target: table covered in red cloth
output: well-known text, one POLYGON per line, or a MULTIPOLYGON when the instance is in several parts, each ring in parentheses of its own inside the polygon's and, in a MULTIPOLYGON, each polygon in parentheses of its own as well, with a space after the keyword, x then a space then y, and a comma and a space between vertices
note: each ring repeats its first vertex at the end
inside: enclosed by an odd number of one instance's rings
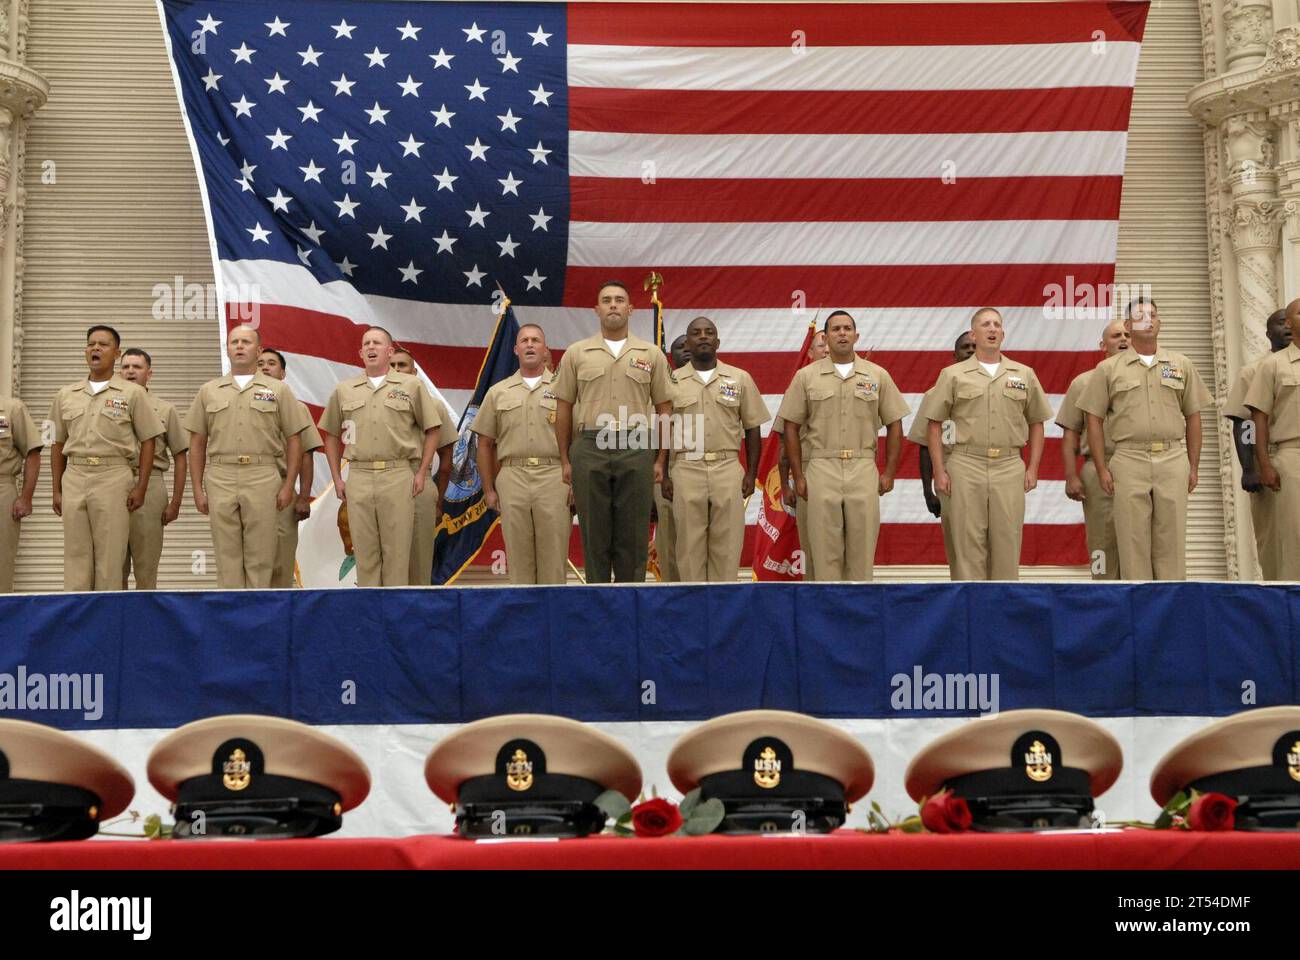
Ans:
POLYGON ((1132 829, 1119 832, 1058 835, 965 834, 961 835, 876 835, 844 830, 828 836, 678 837, 643 839, 606 836, 564 841, 514 840, 475 842, 448 836, 360 839, 328 838, 276 841, 91 841, 0 846, 0 869, 593 869, 625 868, 636 869, 1179 869, 1300 868, 1300 834, 1160 832, 1132 829))

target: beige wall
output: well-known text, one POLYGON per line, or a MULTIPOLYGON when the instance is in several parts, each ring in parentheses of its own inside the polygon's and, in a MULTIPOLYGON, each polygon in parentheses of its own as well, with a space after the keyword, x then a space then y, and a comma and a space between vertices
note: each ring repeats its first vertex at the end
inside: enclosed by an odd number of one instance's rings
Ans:
MULTIPOLYGON (((187 402, 202 381, 220 372, 215 319, 154 321, 153 288, 181 274, 187 282, 210 283, 211 262, 197 182, 167 63, 155 5, 147 0, 33 0, 27 62, 51 81, 50 100, 31 123, 26 154, 27 183, 25 317, 26 342, 21 361, 21 394, 40 419, 57 387, 83 376, 82 344, 85 326, 102 320, 120 328, 126 345, 141 345, 156 358, 155 390, 178 405, 187 402), (55 161, 56 184, 41 183, 42 162, 55 161)), ((1199 21, 1194 3, 1153 3, 1137 82, 1121 221, 1118 281, 1152 283, 1166 324, 1168 345, 1190 354, 1205 375, 1212 369, 1206 267, 1203 156, 1200 128, 1183 106, 1187 90, 1202 78, 1199 21)), ((1203 488, 1192 500, 1188 570, 1194 577, 1217 578, 1225 575, 1222 508, 1216 483, 1218 453, 1214 431, 1209 429, 1202 467, 1203 488)), ((17 588, 24 591, 60 589, 62 527, 50 510, 47 455, 36 499, 36 514, 24 522, 17 588)), ((192 551, 211 551, 206 520, 195 513, 187 497, 180 519, 168 529, 160 583, 173 589, 213 585, 212 563, 205 576, 191 573, 192 551)), ((943 576, 947 569, 909 567, 877 570, 880 579, 943 576)), ((1080 576, 1082 571, 1034 570, 1027 577, 1080 576)))

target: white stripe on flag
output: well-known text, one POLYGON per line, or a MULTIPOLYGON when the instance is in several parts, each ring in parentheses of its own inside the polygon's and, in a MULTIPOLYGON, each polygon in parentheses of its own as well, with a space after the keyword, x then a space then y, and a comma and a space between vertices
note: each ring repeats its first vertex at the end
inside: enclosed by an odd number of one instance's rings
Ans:
POLYGON ((851 265, 884 266, 1049 263, 1109 263, 1115 258, 1118 224, 1112 220, 1000 220, 992 221, 749 223, 646 223, 572 222, 569 237, 569 264, 578 267, 617 266, 633 263, 655 263, 658 267, 829 266, 851 265))
POLYGON ((1074 176, 1123 175, 1127 132, 1119 131, 1068 131, 974 134, 933 134, 725 135, 686 135, 607 133, 574 130, 570 132, 570 175, 641 180, 651 162, 655 178, 905 178, 938 179, 946 175, 959 177, 1074 176))
POLYGON ((1133 86, 1140 44, 1128 41, 1041 44, 805 47, 802 51, 787 47, 667 47, 570 44, 568 52, 568 77, 570 86, 630 89, 783 90, 990 90, 1133 86))

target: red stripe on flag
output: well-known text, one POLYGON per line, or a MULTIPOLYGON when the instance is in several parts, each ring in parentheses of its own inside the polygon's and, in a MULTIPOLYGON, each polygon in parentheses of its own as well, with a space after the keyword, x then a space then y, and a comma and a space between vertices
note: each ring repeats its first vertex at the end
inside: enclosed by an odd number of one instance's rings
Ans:
POLYGON ((870 307, 946 307, 985 303, 1001 306, 1043 306, 1049 299, 1043 288, 1054 284, 1063 286, 1070 275, 1077 290, 1087 284, 1096 289, 1113 281, 1115 266, 1107 263, 1077 264, 1037 264, 916 265, 902 266, 788 266, 698 267, 657 264, 610 265, 594 267, 567 267, 563 306, 590 307, 601 283, 612 276, 639 276, 653 266, 670 276, 672 309, 767 308, 792 304, 800 293, 812 310, 819 304, 853 303, 870 307))
POLYGON ((802 91, 782 90, 727 91, 571 87, 569 111, 570 129, 597 132, 714 135, 763 134, 970 134, 1040 131, 1124 131, 1128 128, 1132 89, 1127 87, 1095 87, 992 90, 855 91, 851 90, 802 91))
POLYGON ((572 221, 631 223, 648 222, 881 222, 1009 220, 1114 220, 1118 217, 1122 187, 1121 176, 1084 177, 961 178, 950 184, 938 179, 661 179, 650 185, 636 179, 576 177, 570 179, 572 221))
POLYGON ((993 3, 892 3, 866 4, 788 3, 729 5, 606 2, 568 4, 568 43, 645 46, 791 47, 793 30, 802 31, 808 47, 891 45, 901 46, 1072 43, 1092 42, 1098 30, 1110 41, 1141 41, 1148 7, 1146 2, 993 3))

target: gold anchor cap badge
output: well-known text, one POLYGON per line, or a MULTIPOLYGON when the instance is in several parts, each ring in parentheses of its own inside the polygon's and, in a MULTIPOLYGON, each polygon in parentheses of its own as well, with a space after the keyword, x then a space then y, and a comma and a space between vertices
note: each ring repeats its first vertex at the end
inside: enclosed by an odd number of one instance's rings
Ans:
POLYGON ((1025 754, 1026 773, 1029 778, 1037 782, 1045 782, 1053 776, 1052 755, 1040 740, 1034 740, 1025 754))
POLYGON ((223 763, 223 783, 226 788, 232 791, 240 791, 246 788, 251 782, 251 764, 242 748, 234 748, 228 760, 223 763))
POLYGON ((532 762, 528 760, 527 754, 521 749, 516 749, 506 767, 506 776, 507 786, 512 790, 521 792, 530 789, 534 781, 532 762))
POLYGON ((775 788, 780 782, 781 776, 781 762, 777 757, 773 748, 769 745, 765 747, 754 761, 754 781, 760 788, 767 789, 775 788))

